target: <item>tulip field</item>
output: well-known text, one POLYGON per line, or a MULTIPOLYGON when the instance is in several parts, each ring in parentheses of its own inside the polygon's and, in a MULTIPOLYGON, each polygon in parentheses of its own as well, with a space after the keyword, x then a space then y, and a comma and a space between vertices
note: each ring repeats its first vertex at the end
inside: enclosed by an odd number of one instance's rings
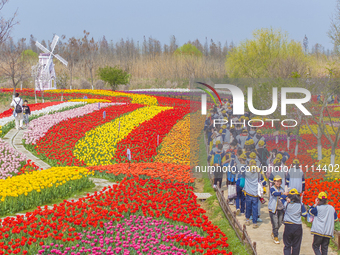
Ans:
MULTIPOLYGON (((53 90, 44 92, 44 97, 52 102, 30 104, 33 118, 27 129, 23 131, 23 144, 28 151, 52 167, 42 170, 0 138, 0 216, 31 209, 23 215, 0 219, 0 254, 170 254, 233 254, 234 247, 228 244, 228 234, 212 223, 198 203, 194 191, 195 180, 192 175, 191 167, 199 162, 199 142, 206 118, 200 112, 200 104, 192 104, 186 99, 190 92, 166 92, 166 96, 159 91, 155 93, 145 91, 121 92, 102 90, 53 90), (107 179, 118 183, 77 200, 65 201, 52 207, 44 206, 57 199, 62 199, 93 185, 91 177, 107 179), (131 150, 131 163, 127 157, 127 149, 131 150)), ((330 164, 330 145, 326 138, 322 140, 323 161, 317 161, 316 139, 304 123, 298 138, 292 139, 288 150, 285 136, 280 134, 279 145, 271 134, 275 131, 270 127, 262 128, 267 140, 267 148, 283 148, 293 155, 297 139, 299 139, 299 152, 297 157, 302 165, 314 166, 330 164)), ((327 188, 331 204, 340 212, 340 173, 315 171, 306 168, 306 190, 303 202, 310 204, 320 189, 327 188)), ((8 125, 13 124, 12 110, 0 113, 0 131, 8 132, 8 125)), ((24 89, 18 91, 21 97, 33 102, 34 90, 24 89)), ((331 122, 340 117, 340 107, 331 107, 331 122)), ((336 153, 335 164, 340 164, 340 149, 336 153)), ((0 89, 0 93, 12 93, 12 89, 0 89)), ((294 156, 286 163, 290 164, 294 156)), ((313 129, 318 127, 311 123, 313 129)))

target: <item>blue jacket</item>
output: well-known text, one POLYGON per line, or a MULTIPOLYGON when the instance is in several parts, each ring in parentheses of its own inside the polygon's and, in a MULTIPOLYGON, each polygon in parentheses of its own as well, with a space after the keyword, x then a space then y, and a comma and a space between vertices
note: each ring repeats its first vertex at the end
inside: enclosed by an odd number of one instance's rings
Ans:
POLYGON ((311 230, 311 234, 331 238, 334 236, 334 222, 338 220, 338 218, 335 210, 333 206, 327 204, 325 205, 319 205, 315 207, 313 205, 308 211, 314 218, 311 230))
POLYGON ((301 217, 301 216, 306 217, 307 217, 307 212, 305 207, 304 204, 300 203, 294 203, 285 201, 284 205, 285 207, 285 213, 284 218, 283 220, 284 224, 302 224, 301 217))
POLYGON ((271 190, 270 188, 270 198, 268 204, 268 208, 270 212, 275 213, 276 213, 278 201, 280 198, 283 205, 287 196, 284 195, 284 188, 283 190, 281 186, 278 190, 275 186, 272 186, 271 190))

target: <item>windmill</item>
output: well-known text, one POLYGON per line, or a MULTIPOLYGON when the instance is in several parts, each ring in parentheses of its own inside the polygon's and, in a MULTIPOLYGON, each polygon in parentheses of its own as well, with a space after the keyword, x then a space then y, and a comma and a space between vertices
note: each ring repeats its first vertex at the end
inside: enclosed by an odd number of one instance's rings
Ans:
POLYGON ((39 64, 43 66, 40 70, 39 75, 39 79, 37 83, 36 81, 36 86, 39 90, 50 89, 54 89, 56 88, 55 83, 55 74, 53 62, 53 57, 54 57, 60 61, 60 62, 66 66, 68 65, 68 62, 59 55, 53 53, 59 39, 59 36, 55 35, 50 46, 51 50, 52 51, 50 51, 37 41, 36 41, 35 45, 41 50, 45 53, 40 53, 39 60, 39 64))

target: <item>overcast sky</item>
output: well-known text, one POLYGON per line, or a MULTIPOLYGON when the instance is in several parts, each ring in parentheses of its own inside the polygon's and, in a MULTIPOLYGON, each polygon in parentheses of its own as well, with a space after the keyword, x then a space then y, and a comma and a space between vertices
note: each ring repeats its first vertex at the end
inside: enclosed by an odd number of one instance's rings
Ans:
POLYGON ((198 38, 203 45, 206 37, 215 41, 221 41, 223 46, 225 41, 237 43, 248 38, 252 38, 252 31, 259 28, 269 27, 278 28, 288 32, 290 38, 301 42, 306 34, 309 40, 309 48, 316 43, 320 43, 326 48, 332 49, 332 45, 327 35, 330 24, 330 19, 336 4, 336 0, 208 0, 174 0, 168 1, 158 0, 47 0, 11 0, 2 11, 2 15, 8 16, 18 9, 18 15, 17 20, 21 23, 11 32, 15 40, 22 37, 29 38, 31 33, 39 40, 51 40, 54 34, 81 37, 84 29, 90 32, 94 38, 98 39, 105 35, 108 41, 116 42, 122 38, 132 38, 136 41, 142 41, 144 35, 160 40, 162 44, 169 43, 170 35, 175 35, 179 45, 198 38))

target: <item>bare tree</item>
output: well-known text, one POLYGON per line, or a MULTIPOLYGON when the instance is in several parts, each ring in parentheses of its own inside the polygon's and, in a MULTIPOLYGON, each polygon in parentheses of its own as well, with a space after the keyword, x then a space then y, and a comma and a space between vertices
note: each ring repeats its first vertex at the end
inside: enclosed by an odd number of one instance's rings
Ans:
POLYGON ((25 40, 24 38, 19 41, 16 45, 12 43, 7 44, 3 44, 0 50, 0 56, 1 54, 0 63, 0 70, 4 77, 10 79, 12 83, 13 89, 13 94, 15 94, 16 89, 17 85, 24 81, 30 77, 29 62, 24 60, 22 53, 25 49, 25 40))
POLYGON ((328 32, 328 35, 331 40, 332 41, 334 46, 334 50, 337 55, 339 55, 340 51, 340 0, 337 0, 336 8, 335 9, 335 13, 334 13, 332 18, 331 19, 331 24, 330 28, 328 32))
MULTIPOLYGON (((0 45, 6 41, 10 35, 12 29, 12 27, 19 23, 15 21, 15 19, 17 15, 17 10, 13 15, 13 16, 8 19, 6 19, 0 14, 0 45)), ((1 12, 5 5, 10 0, 0 0, 0 12, 1 12)))
POLYGON ((92 89, 93 89, 93 73, 95 61, 95 57, 98 51, 98 42, 95 42, 94 38, 89 39, 89 35, 90 33, 85 30, 84 31, 84 37, 82 38, 81 53, 85 61, 85 68, 89 68, 88 69, 90 73, 92 89))
POLYGON ((75 38, 76 37, 71 37, 73 38, 69 38, 68 42, 69 43, 64 45, 65 48, 64 52, 66 59, 68 62, 68 67, 70 74, 70 86, 72 86, 73 77, 75 64, 76 63, 79 61, 79 56, 80 40, 75 38))

